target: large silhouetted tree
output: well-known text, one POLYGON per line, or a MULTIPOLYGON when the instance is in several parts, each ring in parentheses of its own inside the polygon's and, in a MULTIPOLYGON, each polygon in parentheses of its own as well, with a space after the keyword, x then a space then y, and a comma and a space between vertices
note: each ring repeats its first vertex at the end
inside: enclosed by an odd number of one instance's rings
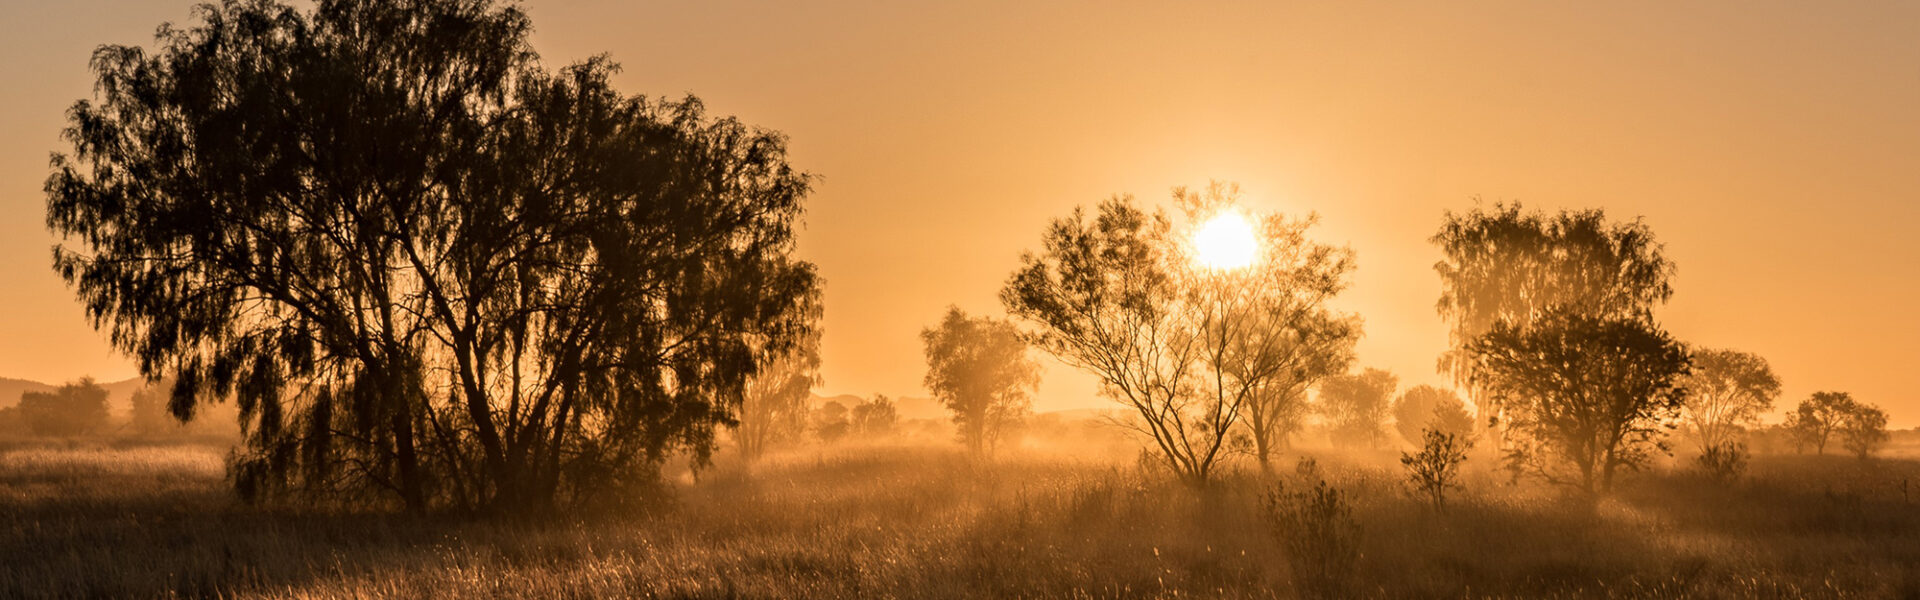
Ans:
POLYGON ((1000 293, 1008 312, 1032 325, 1034 343, 1067 364, 1091 373, 1101 381, 1103 392, 1132 409, 1138 419, 1133 423, 1151 439, 1158 455, 1172 471, 1195 485, 1207 481, 1224 447, 1228 428, 1237 416, 1236 407, 1221 407, 1216 396, 1200 396, 1197 390, 1203 341, 1196 314, 1188 308, 1177 270, 1184 269, 1172 232, 1172 220, 1162 211, 1147 212, 1130 197, 1120 196, 1101 203, 1092 217, 1079 207, 1068 217, 1055 220, 1044 234, 1042 251, 1023 254, 1021 264, 1000 293))
POLYGON ((703 462, 746 382, 769 356, 785 353, 806 327, 802 299, 816 284, 811 266, 788 258, 808 179, 788 167, 781 136, 704 115, 698 101, 660 101, 620 94, 609 82, 615 66, 598 58, 552 72, 535 63, 523 12, 488 0, 324 0, 305 10, 269 1, 233 0, 200 8, 193 27, 161 29, 155 49, 108 45, 95 52, 96 99, 74 105, 65 138, 72 143, 47 182, 49 225, 64 241, 55 262, 95 320, 150 378, 175 377, 170 409, 185 417, 208 399, 235 399, 247 425, 245 448, 231 465, 243 496, 294 491, 397 501, 413 509, 447 505, 513 509, 581 499, 618 482, 645 477, 670 452, 685 450, 703 462))
POLYGON ((1321 384, 1319 394, 1321 412, 1328 419, 1329 433, 1333 442, 1342 446, 1371 448, 1376 447, 1385 437, 1386 419, 1398 385, 1398 378, 1388 371, 1369 368, 1360 373, 1338 375, 1327 379, 1321 384))
MULTIPOLYGON (((1270 469, 1272 456, 1284 448, 1307 414, 1306 391, 1325 377, 1345 371, 1354 359, 1353 348, 1361 334, 1360 317, 1331 310, 1326 302, 1345 289, 1354 266, 1352 250, 1317 242, 1307 235, 1318 216, 1291 219, 1279 214, 1257 215, 1253 227, 1258 249, 1251 265, 1229 269, 1193 269, 1177 262, 1171 280, 1185 287, 1181 300, 1200 316, 1202 379, 1198 393, 1213 395, 1222 408, 1237 408, 1261 467, 1270 469)), ((1174 195, 1189 223, 1203 223, 1224 211, 1238 211, 1238 187, 1217 182, 1200 191, 1177 189, 1174 195)))
POLYGON ((1406 390, 1395 402, 1392 409, 1396 430, 1404 440, 1417 446, 1426 443, 1426 431, 1433 431, 1463 439, 1472 433, 1473 417, 1467 410, 1465 402, 1453 391, 1422 384, 1406 390))
POLYGON ((1014 326, 1005 320, 986 317, 970 317, 956 307, 950 307, 940 323, 921 332, 928 369, 924 381, 937 400, 951 411, 962 441, 974 455, 988 455, 995 449, 1004 430, 1024 417, 1029 410, 1030 395, 1039 383, 1039 366, 1029 355, 1028 346, 1014 326))
POLYGON ((1766 360, 1758 355, 1734 350, 1702 349, 1693 352, 1693 369, 1683 383, 1687 391, 1687 400, 1683 419, 1698 439, 1702 450, 1732 442, 1736 434, 1758 421, 1760 415, 1770 410, 1782 387, 1766 360))
POLYGON ((1498 323, 1524 328, 1550 310, 1564 310, 1599 318, 1650 318, 1652 309, 1670 299, 1673 267, 1649 228, 1639 220, 1621 223, 1610 222, 1602 210, 1563 211, 1553 214, 1524 211, 1518 203, 1505 203, 1461 213, 1448 212, 1440 230, 1431 239, 1444 256, 1434 267, 1441 277, 1442 293, 1436 309, 1449 326, 1450 347, 1438 363, 1482 410, 1482 417, 1498 421, 1505 409, 1476 386, 1473 368, 1479 364, 1466 349, 1498 323))
POLYGON ((1571 310, 1555 310, 1540 316, 1524 327, 1501 321, 1467 348, 1476 361, 1474 383, 1507 408, 1510 426, 1522 435, 1508 451, 1509 459, 1554 482, 1573 484, 1590 493, 1609 490, 1618 469, 1640 466, 1663 442, 1657 437, 1683 406, 1684 390, 1677 386, 1688 371, 1688 352, 1665 332, 1642 318, 1598 317, 1571 310), (1562 466, 1574 469, 1570 479, 1562 466))

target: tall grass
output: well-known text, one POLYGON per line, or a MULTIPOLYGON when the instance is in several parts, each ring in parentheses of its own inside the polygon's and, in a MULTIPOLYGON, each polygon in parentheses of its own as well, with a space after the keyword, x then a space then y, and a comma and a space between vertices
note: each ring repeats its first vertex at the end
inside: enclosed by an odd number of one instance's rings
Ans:
POLYGON ((1744 482, 1720 485, 1685 468, 1636 476, 1611 497, 1594 502, 1533 485, 1505 485, 1504 475, 1468 467, 1464 491, 1441 513, 1407 493, 1391 456, 1320 456, 1314 475, 1336 492, 1354 525, 1352 573, 1308 587, 1299 566, 1312 547, 1275 528, 1263 501, 1277 481, 1241 472, 1206 490, 1193 490, 1139 471, 1129 456, 1110 459, 1060 452, 1010 453, 983 465, 945 447, 877 444, 777 455, 749 469, 730 464, 674 483, 671 500, 517 521, 259 509, 235 504, 225 492, 220 450, 196 448, 31 448, 0 451, 0 597, 486 597, 1124 598, 1453 597, 1899 597, 1920 594, 1920 497, 1901 497, 1899 481, 1920 475, 1920 462, 1829 457, 1756 457, 1744 482))

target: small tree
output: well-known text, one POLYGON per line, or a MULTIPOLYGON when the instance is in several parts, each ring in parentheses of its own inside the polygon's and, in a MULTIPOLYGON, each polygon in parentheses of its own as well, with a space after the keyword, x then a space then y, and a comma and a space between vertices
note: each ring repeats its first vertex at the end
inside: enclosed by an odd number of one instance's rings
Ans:
POLYGON ((1764 358, 1751 353, 1720 349, 1704 349, 1693 352, 1693 370, 1683 383, 1688 394, 1683 419, 1698 441, 1702 451, 1733 441, 1734 434, 1758 422, 1759 416, 1770 410, 1780 391, 1781 384, 1764 358))
POLYGON ((69 437, 99 433, 104 430, 108 422, 107 390, 99 385, 91 378, 83 378, 50 392, 24 392, 17 408, 27 428, 36 435, 69 437))
POLYGON ((1436 509, 1444 511, 1446 496, 1449 489, 1458 487, 1456 483, 1461 465, 1467 458, 1467 454, 1473 443, 1461 433, 1446 432, 1428 428, 1423 434, 1420 452, 1410 454, 1403 452, 1400 461, 1407 471, 1409 485, 1415 493, 1432 503, 1436 509))
POLYGON ((1335 376, 1323 382, 1319 393, 1321 411, 1329 419, 1333 440, 1338 444, 1351 447, 1377 447, 1385 436, 1385 422, 1399 378, 1384 370, 1369 368, 1361 373, 1335 376))
POLYGON ((1477 361, 1475 382, 1508 408, 1510 423, 1521 439, 1507 452, 1511 462, 1555 483, 1570 483, 1589 493, 1608 491, 1618 469, 1638 467, 1656 450, 1665 452, 1665 443, 1656 437, 1676 417, 1685 396, 1678 383, 1689 367, 1686 349, 1653 324, 1639 319, 1591 317, 1571 311, 1554 311, 1523 328, 1502 322, 1469 348, 1477 361), (1552 467, 1569 464, 1577 473, 1569 480, 1552 467))
POLYGON ((1026 343, 1012 324, 1004 320, 982 317, 970 317, 956 307, 951 307, 939 325, 921 331, 928 368, 924 382, 938 400, 952 412, 962 441, 972 455, 981 456, 991 454, 1005 428, 1023 418, 1028 411, 1031 391, 1037 388, 1039 377, 1038 364, 1029 357, 1026 343))
POLYGON ((1473 433, 1474 418, 1467 410, 1464 401, 1453 391, 1427 385, 1412 387, 1402 394, 1392 408, 1396 430, 1405 441, 1416 446, 1424 444, 1424 431, 1432 430, 1464 437, 1473 433))
POLYGON ((1794 412, 1788 416, 1787 425, 1799 442, 1798 447, 1812 446, 1818 454, 1824 454, 1824 450, 1833 433, 1842 426, 1848 414, 1856 408, 1857 404, 1849 393, 1841 392, 1817 392, 1797 406, 1794 412))
POLYGON ((1886 414, 1879 408, 1871 405, 1856 403, 1844 416, 1838 429, 1842 439, 1843 446, 1862 460, 1868 459, 1887 442, 1890 436, 1886 429, 1887 421, 1886 414))
POLYGON ((184 430, 185 424, 167 411, 167 403, 170 393, 171 383, 161 382, 144 386, 134 392, 130 397, 129 430, 136 435, 153 436, 176 434, 184 430))

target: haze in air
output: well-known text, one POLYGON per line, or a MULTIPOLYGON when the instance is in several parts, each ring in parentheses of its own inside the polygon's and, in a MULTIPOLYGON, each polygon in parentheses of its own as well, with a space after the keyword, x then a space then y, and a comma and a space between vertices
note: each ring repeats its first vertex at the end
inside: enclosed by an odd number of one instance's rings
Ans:
POLYGON ((0 274, 8 278, 0 362, 0 597, 1904 597, 1918 594, 1920 406, 1908 382, 1920 334, 1915 160, 1920 160, 1920 10, 1901 3, 1562 7, 1500 2, 1428 7, 1307 4, 427 2, 233 0, 208 4, 107 1, 0 5, 0 78, 0 274))

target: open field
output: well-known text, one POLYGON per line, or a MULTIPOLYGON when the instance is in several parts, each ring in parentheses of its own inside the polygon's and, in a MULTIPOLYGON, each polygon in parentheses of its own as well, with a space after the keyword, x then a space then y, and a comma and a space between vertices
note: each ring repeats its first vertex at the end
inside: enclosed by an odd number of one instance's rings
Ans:
POLYGON ((1131 462, 1014 451, 990 466, 974 465, 950 449, 907 446, 858 446, 776 457, 747 473, 728 465, 676 484, 670 501, 541 520, 512 522, 262 510, 236 505, 225 492, 220 451, 197 447, 23 447, 0 452, 0 597, 797 597, 830 598, 911 597, 1297 597, 1300 565, 1317 565, 1276 536, 1262 499, 1275 484, 1295 490, 1322 476, 1350 499, 1359 556, 1350 573, 1307 591, 1342 597, 1912 597, 1920 594, 1920 488, 1920 462, 1904 459, 1863 462, 1841 457, 1761 456, 1748 481, 1726 488, 1679 470, 1634 476, 1609 500, 1585 502, 1530 485, 1506 485, 1501 473, 1471 472, 1468 491, 1445 513, 1435 512, 1402 493, 1388 457, 1319 457, 1317 475, 1300 475, 1290 461, 1275 478, 1241 474, 1203 494, 1142 474, 1131 462))

